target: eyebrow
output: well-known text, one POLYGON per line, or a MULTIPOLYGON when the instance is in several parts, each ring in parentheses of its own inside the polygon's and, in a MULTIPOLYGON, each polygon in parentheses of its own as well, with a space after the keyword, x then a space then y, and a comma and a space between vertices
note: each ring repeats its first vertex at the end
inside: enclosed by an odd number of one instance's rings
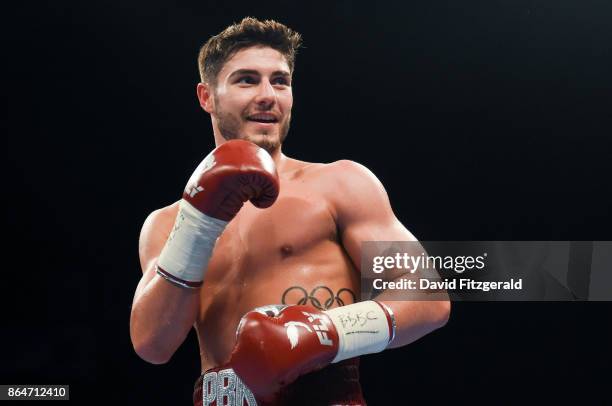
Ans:
MULTIPOLYGON (((238 69, 230 74, 229 77, 230 78, 241 75, 254 75, 259 76, 260 74, 257 70, 247 69, 238 69)), ((290 78, 290 73, 286 71, 282 71, 278 70, 280 71, 274 71, 271 76, 280 76, 290 78)))

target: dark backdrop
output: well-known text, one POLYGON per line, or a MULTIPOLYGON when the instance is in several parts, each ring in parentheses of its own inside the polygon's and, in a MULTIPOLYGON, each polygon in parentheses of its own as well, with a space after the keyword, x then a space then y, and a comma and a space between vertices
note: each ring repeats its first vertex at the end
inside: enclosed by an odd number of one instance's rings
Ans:
MULTIPOLYGON (((91 399, 130 400, 137 404, 188 404, 199 369, 197 342, 192 334, 168 365, 152 366, 136 357, 129 340, 129 315, 133 292, 140 276, 137 254, 138 233, 148 213, 177 199, 189 174, 213 146, 210 119, 199 107, 195 95, 198 47, 211 35, 247 15, 280 20, 303 34, 305 46, 298 55, 294 86, 295 103, 292 127, 283 151, 302 160, 329 162, 346 157, 368 166, 384 183, 398 218, 421 240, 610 240, 611 174, 612 3, 605 1, 484 1, 259 3, 212 1, 124 1, 24 2, 2 12, 3 121, 3 231, 1 383, 68 383, 75 403, 92 403, 91 399)), ((610 372, 610 303, 456 303, 448 326, 407 347, 362 359, 363 386, 371 405, 450 402, 503 403, 512 399, 532 403, 534 394, 547 399, 607 402, 598 384, 610 372)))

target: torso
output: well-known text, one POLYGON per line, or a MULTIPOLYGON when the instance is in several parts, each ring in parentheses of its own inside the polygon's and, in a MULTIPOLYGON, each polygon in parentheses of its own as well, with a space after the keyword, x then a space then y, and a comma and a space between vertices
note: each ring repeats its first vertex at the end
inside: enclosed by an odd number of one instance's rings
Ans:
POLYGON ((228 225, 216 244, 200 294, 200 310, 195 326, 199 340, 202 371, 220 365, 227 360, 235 342, 235 330, 242 316, 247 312, 262 305, 307 303, 324 309, 354 302, 359 295, 359 275, 342 246, 334 217, 334 210, 328 197, 332 186, 329 181, 329 165, 292 161, 292 170, 280 174, 280 194, 274 205, 266 209, 258 209, 248 202, 228 225))

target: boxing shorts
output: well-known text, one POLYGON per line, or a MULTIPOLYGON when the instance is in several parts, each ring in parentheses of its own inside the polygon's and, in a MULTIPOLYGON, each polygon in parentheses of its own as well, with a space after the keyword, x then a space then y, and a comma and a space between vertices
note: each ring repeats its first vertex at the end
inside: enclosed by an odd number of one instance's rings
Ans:
POLYGON ((293 383, 285 387, 277 394, 272 402, 266 402, 258 401, 231 368, 214 368, 207 371, 199 377, 195 384, 193 398, 194 406, 275 406, 288 405, 297 406, 366 405, 359 380, 359 358, 353 358, 335 364, 331 364, 323 369, 300 377, 293 383))

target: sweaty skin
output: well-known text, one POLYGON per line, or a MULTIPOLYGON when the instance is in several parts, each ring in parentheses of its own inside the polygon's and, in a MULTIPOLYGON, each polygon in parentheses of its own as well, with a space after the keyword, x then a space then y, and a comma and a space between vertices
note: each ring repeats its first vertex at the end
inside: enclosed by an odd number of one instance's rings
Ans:
MULTIPOLYGON (((359 277, 346 253, 341 247, 332 205, 326 195, 334 188, 326 178, 333 170, 333 165, 310 164, 292 160, 287 163, 280 174, 281 190, 278 200, 269 209, 261 210, 248 203, 230 223, 217 242, 201 294, 199 314, 196 324, 200 344, 203 370, 213 367, 226 360, 234 345, 236 328, 241 317, 247 312, 262 305, 283 303, 283 293, 295 286, 303 287, 309 295, 317 286, 326 286, 336 295, 343 288, 359 294, 359 277)), ((299 289, 293 289, 285 294, 285 304, 296 304, 304 297, 299 289)), ((324 305, 330 296, 327 290, 319 289, 314 296, 324 305)), ((354 301, 350 295, 342 293, 341 297, 349 303, 354 301)))
MULTIPOLYGON (((353 294, 359 298, 359 275, 342 245, 338 231, 332 194, 338 190, 335 186, 342 164, 311 164, 287 158, 280 173, 281 192, 273 206, 267 209, 258 209, 248 202, 230 223, 218 240, 202 287, 199 294, 199 306, 195 326, 199 340, 202 371, 219 365, 227 359, 235 342, 235 331, 241 317, 247 312, 259 306, 282 303, 291 304, 296 304, 305 298, 302 289, 291 287, 302 287, 309 296, 316 287, 325 286, 314 292, 314 303, 331 308, 338 306, 338 300, 345 304, 354 303, 353 294), (333 293, 334 300, 331 304, 329 290, 333 293)), ((162 211, 160 215, 172 218, 164 224, 172 224, 178 208, 177 202, 162 211)), ((169 235, 171 227, 159 232, 169 235)), ((308 304, 313 304, 313 299, 306 299, 308 304)))
MULTIPOLYGON (((131 316, 130 331, 134 348, 141 357, 152 363, 166 363, 182 343, 192 327, 196 329, 200 345, 202 371, 226 362, 235 342, 235 331, 241 317, 247 312, 262 305, 281 304, 285 293, 286 304, 319 304, 330 308, 354 302, 353 295, 359 300, 359 267, 362 241, 417 241, 395 217, 383 186, 369 170, 359 164, 344 160, 329 164, 307 163, 286 157, 281 151, 282 142, 288 130, 293 102, 289 68, 283 56, 278 51, 265 47, 252 47, 237 52, 222 68, 215 87, 200 83, 197 89, 200 106, 211 115, 216 146, 237 136, 267 149, 275 161, 280 178, 280 194, 275 204, 266 209, 257 209, 248 201, 218 239, 201 289, 184 289, 174 285, 155 274, 155 264, 173 226, 178 207, 177 203, 153 212, 146 220, 141 233, 139 250, 143 274, 135 293, 131 316), (278 119, 276 123, 258 123, 251 119, 262 112, 278 119), (304 303, 302 290, 309 296, 318 286, 322 286, 304 303), (335 300, 329 302, 329 288, 335 300)), ((391 292, 384 292, 375 299, 382 301, 393 310, 397 324, 396 336, 390 347, 400 347, 414 341, 445 324, 451 311, 449 301, 393 301, 391 292)))

